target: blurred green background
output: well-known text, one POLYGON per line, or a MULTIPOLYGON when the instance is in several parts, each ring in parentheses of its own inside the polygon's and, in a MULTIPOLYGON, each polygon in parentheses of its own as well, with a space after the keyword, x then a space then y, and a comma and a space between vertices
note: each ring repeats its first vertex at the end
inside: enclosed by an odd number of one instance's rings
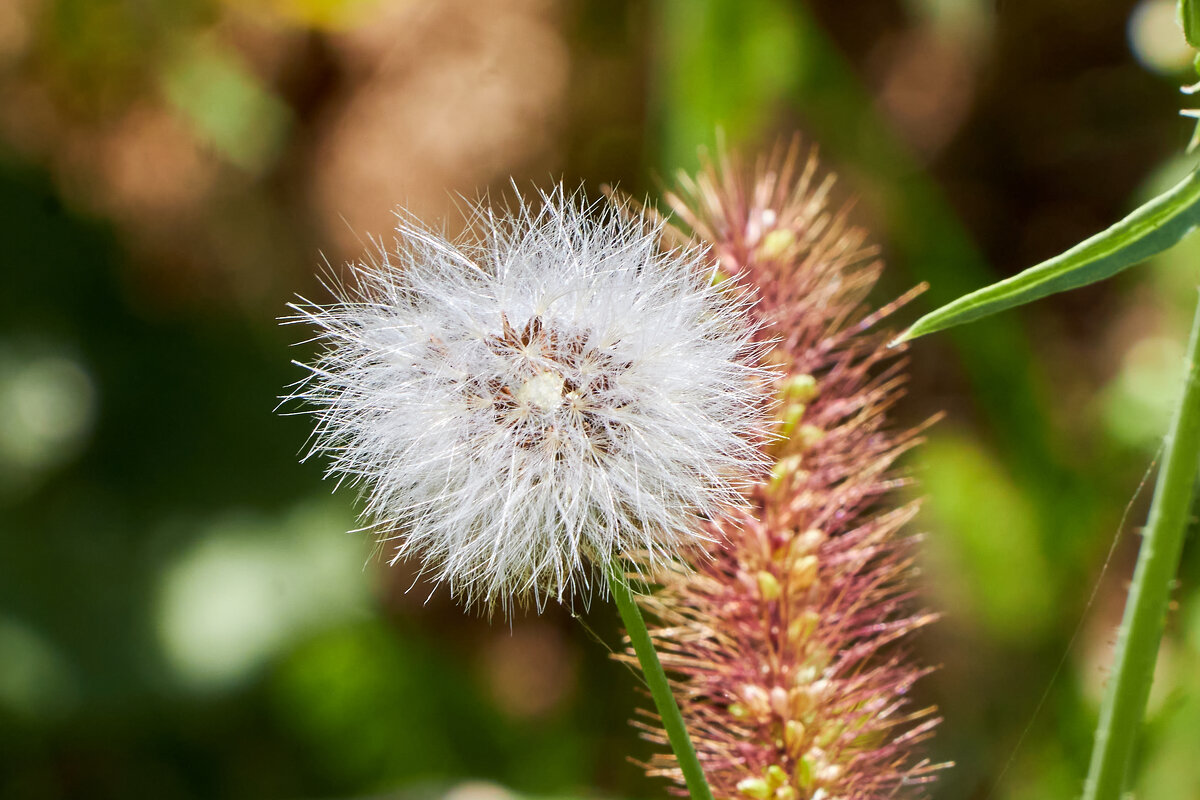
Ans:
MULTIPOLYGON (((576 619, 562 609, 491 626, 414 581, 411 567, 380 568, 355 526, 352 493, 332 495, 317 463, 297 464, 310 423, 273 412, 304 351, 275 323, 295 291, 319 298, 315 269, 358 256, 400 203, 428 221, 461 226, 456 197, 562 178, 651 194, 719 130, 751 152, 797 130, 816 143, 890 261, 881 300, 923 280, 934 286, 899 320, 1052 255, 1110 223, 1180 174, 1191 125, 1176 116, 1190 60, 1169 1, 997 0, 658 0, 4 0, 0 5, 0 747, 2 798, 309 798, 447 795, 472 800, 518 795, 657 797, 666 789, 629 762, 650 752, 627 722, 642 701, 634 676, 605 656, 620 641, 611 610, 599 604, 576 619)), ((1080 788, 1107 662, 1149 494, 1133 495, 1156 453, 1175 390, 1200 259, 1196 238, 1141 270, 916 345, 902 425, 948 411, 910 465, 923 484, 922 598, 945 616, 916 642, 916 659, 943 667, 917 690, 946 717, 928 755, 957 763, 932 790, 936 798, 1074 797, 1080 788), (1110 570, 1098 577, 1119 528, 1110 570)), ((1200 798, 1200 556, 1190 543, 1137 768, 1139 798, 1200 798)))

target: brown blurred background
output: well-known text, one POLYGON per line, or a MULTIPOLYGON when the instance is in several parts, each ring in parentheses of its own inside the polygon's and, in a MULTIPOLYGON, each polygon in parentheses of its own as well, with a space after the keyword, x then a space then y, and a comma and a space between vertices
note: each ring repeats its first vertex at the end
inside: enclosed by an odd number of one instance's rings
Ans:
MULTIPOLYGON (((413 570, 367 564, 370 542, 354 534, 353 498, 320 481, 320 464, 296 464, 308 422, 272 412, 304 353, 275 322, 294 293, 320 298, 316 269, 354 258, 388 232, 396 205, 455 231, 464 200, 564 180, 597 195, 603 183, 651 197, 718 135, 751 154, 799 130, 842 176, 837 194, 873 232, 890 264, 881 301, 923 280, 934 287, 898 321, 1051 255, 1106 226, 1186 169, 1178 84, 1194 80, 1171 0, 856 0, 657 0, 4 0, 0 5, 0 797, 20 798, 217 798, 400 796, 661 796, 666 789, 629 762, 650 752, 627 722, 641 699, 634 676, 605 656, 620 641, 611 610, 600 603, 577 619, 561 609, 492 626, 412 584, 413 570)), ((910 464, 924 486, 922 597, 945 617, 919 640, 917 658, 943 667, 918 689, 947 718, 929 756, 958 763, 932 791, 943 798, 1072 797, 1080 789, 1109 651, 1148 498, 1135 494, 1165 429, 1195 290, 1200 246, 1191 241, 1135 272, 914 346, 911 393, 898 425, 949 412, 910 464), (1099 572, 1120 529, 1111 567, 1099 572)), ((1200 797, 1200 557, 1190 544, 1138 765, 1139 797, 1200 797)))

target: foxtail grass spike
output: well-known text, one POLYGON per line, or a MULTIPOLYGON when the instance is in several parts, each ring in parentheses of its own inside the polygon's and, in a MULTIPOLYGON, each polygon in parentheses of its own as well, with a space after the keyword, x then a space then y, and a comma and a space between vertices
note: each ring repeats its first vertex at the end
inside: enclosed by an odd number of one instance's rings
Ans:
MULTIPOLYGON (((915 608, 912 538, 901 531, 916 511, 915 503, 897 503, 896 490, 904 481, 893 464, 919 440, 919 431, 894 431, 885 417, 902 392, 902 364, 875 325, 901 301, 873 312, 864 304, 882 268, 861 230, 848 224, 846 210, 829 211, 831 182, 796 142, 764 159, 751 175, 724 153, 667 200, 693 236, 712 248, 721 274, 757 293, 758 336, 772 347, 769 359, 779 366, 777 439, 764 447, 774 469, 750 491, 748 507, 709 525, 708 534, 719 541, 695 569, 668 569, 656 577, 661 589, 639 600, 651 621, 651 636, 674 683, 684 717, 715 798, 751 800, 818 800, 918 797, 940 767, 922 758, 919 745, 939 723, 933 708, 913 707, 909 690, 930 669, 914 664, 906 649, 910 634, 934 618, 915 608)), ((649 773, 681 780, 675 759, 664 752, 647 765, 649 773)), ((666 741, 652 720, 642 723, 649 739, 666 741)))

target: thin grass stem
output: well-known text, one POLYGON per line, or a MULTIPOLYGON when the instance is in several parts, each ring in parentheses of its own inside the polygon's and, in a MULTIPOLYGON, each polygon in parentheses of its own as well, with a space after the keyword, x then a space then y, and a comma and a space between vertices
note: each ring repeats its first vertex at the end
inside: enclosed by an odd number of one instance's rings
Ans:
POLYGON ((682 771, 692 800, 713 800, 713 796, 697 756, 669 683, 651 639, 625 573, 619 561, 614 561, 609 566, 607 576, 610 588, 670 743, 682 771))
POLYGON ((1164 457, 1116 645, 1113 670, 1103 702, 1084 794, 1084 800, 1119 800, 1125 791, 1131 756, 1146 708, 1172 586, 1177 572, 1190 513, 1200 455, 1200 310, 1198 306, 1187 350, 1187 375, 1176 412, 1164 443, 1164 457))

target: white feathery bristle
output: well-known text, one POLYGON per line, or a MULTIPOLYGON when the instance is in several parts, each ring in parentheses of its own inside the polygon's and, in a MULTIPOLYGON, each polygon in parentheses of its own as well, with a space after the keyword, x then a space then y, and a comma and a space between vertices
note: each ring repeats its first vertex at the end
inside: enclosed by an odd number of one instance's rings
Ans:
POLYGON ((363 516, 395 546, 395 558, 416 556, 427 573, 468 604, 510 610, 514 602, 572 598, 613 558, 635 554, 638 569, 678 560, 703 536, 702 521, 740 503, 745 482, 761 469, 768 373, 760 367, 744 293, 715 283, 710 261, 701 250, 667 253, 660 248, 661 229, 613 203, 586 205, 558 188, 535 206, 521 200, 512 216, 499 217, 483 205, 474 209, 475 234, 453 243, 401 213, 396 250, 353 268, 353 289, 338 283, 336 304, 295 304, 296 320, 314 324, 326 349, 290 398, 307 402, 317 422, 312 451, 329 457, 328 473, 359 485, 366 499, 363 516))

